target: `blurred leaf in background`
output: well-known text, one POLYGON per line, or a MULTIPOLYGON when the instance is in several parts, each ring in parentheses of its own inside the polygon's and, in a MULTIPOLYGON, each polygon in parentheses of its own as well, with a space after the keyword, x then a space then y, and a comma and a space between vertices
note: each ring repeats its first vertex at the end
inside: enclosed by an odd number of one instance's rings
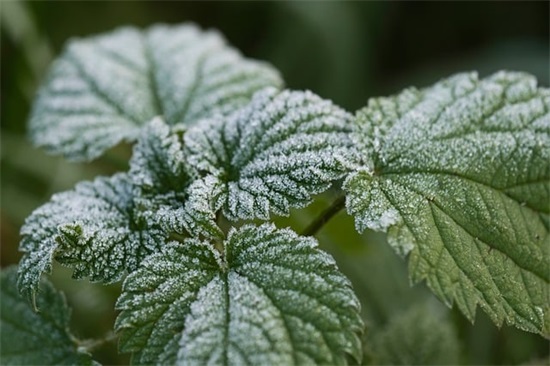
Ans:
POLYGON ((392 318, 388 325, 371 334, 369 343, 371 352, 372 362, 376 364, 409 365, 455 365, 459 363, 459 342, 453 327, 448 318, 444 317, 445 313, 442 309, 441 304, 432 301, 431 303, 418 303, 392 318))
MULTIPOLYGON (((77 182, 124 169, 132 147, 122 144, 110 150, 105 157, 88 164, 69 163, 32 147, 25 136, 25 127, 36 88, 44 78, 49 65, 68 39, 106 32, 122 25, 147 26, 154 23, 176 23, 192 21, 205 28, 216 28, 245 56, 268 61, 280 70, 289 88, 311 90, 353 112, 365 104, 369 97, 392 94, 410 85, 425 86, 458 71, 478 70, 482 77, 500 69, 521 70, 534 74, 542 85, 549 86, 549 2, 381 2, 324 1, 232 2, 92 1, 8 1, 0 1, 1 39, 1 125, 0 154, 1 188, 0 197, 1 263, 2 267, 18 262, 19 228, 27 216, 56 192, 69 189, 77 182)), ((405 262, 394 254, 385 241, 385 236, 370 232, 360 235, 354 231, 352 219, 341 211, 317 235, 323 248, 334 255, 340 268, 350 278, 363 305, 363 315, 368 325, 365 344, 373 356, 389 333, 427 309, 437 308, 437 317, 445 321, 443 333, 458 338, 459 362, 466 364, 519 364, 548 360, 548 343, 540 337, 507 327, 498 330, 480 311, 473 326, 462 315, 437 303, 423 284, 410 288, 405 262)), ((69 303, 75 309, 72 321, 77 337, 84 338, 102 336, 111 329, 115 317, 114 302, 120 290, 119 285, 104 286, 71 280, 69 270, 56 266, 51 279, 59 289, 66 291, 69 303)), ((336 198, 337 191, 329 191, 318 198, 314 205, 277 221, 279 226, 289 225, 301 231, 336 198)), ((106 364, 127 363, 128 357, 117 355, 116 345, 110 344, 97 350, 96 360, 106 364)))

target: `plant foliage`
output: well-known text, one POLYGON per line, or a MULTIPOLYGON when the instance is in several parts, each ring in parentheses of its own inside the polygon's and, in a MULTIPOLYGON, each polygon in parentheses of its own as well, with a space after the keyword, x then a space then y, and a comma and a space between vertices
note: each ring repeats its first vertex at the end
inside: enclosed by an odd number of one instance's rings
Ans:
POLYGON ((60 293, 48 282, 44 280, 40 282, 40 292, 35 301, 42 311, 36 313, 28 302, 19 296, 17 288, 17 268, 13 266, 2 270, 0 277, 1 308, 0 317, 0 345, 2 364, 17 365, 75 365, 90 365, 95 364, 88 353, 79 348, 78 342, 69 331, 70 310, 66 303, 64 296, 60 293))
POLYGON ((117 307, 122 311, 115 326, 121 333, 121 350, 134 353, 134 362, 141 364, 159 363, 198 364, 343 364, 347 352, 359 360, 361 353, 358 334, 362 329, 362 322, 358 314, 359 304, 348 281, 338 270, 332 258, 318 249, 316 241, 310 237, 301 237, 287 229, 276 229, 273 225, 265 224, 261 226, 246 225, 230 232, 224 246, 224 251, 221 255, 211 243, 188 239, 182 243, 172 242, 163 247, 162 252, 150 256, 141 267, 126 279, 117 307))
POLYGON ((469 319, 474 320, 476 305, 480 305, 498 326, 505 322, 529 331, 550 334, 550 270, 550 209, 549 203, 550 159, 550 90, 536 87, 535 79, 523 73, 501 72, 479 81, 476 74, 462 74, 451 77, 423 90, 409 89, 394 97, 374 99, 356 114, 357 131, 354 136, 363 153, 363 164, 346 179, 345 186, 348 211, 355 216, 358 230, 370 229, 388 231, 390 244, 402 255, 409 254, 410 274, 414 282, 426 279, 430 288, 448 305, 455 303, 469 319))
POLYGON ((220 113, 229 113, 246 104, 253 93, 267 86, 279 87, 283 84, 276 70, 264 63, 244 59, 237 51, 227 45, 222 36, 216 31, 202 31, 194 25, 186 24, 178 26, 156 25, 142 31, 132 27, 120 28, 108 34, 71 41, 60 58, 54 62, 46 82, 39 92, 30 121, 31 138, 36 145, 45 147, 53 153, 62 154, 70 160, 82 161, 94 159, 122 140, 132 141, 136 139, 142 126, 156 116, 163 116, 170 125, 182 124, 191 125, 201 119, 220 113))
POLYGON ((121 173, 109 178, 101 177, 92 182, 80 182, 74 190, 57 194, 52 197, 51 201, 33 212, 21 229, 22 238, 20 248, 25 254, 21 260, 19 270, 19 288, 33 301, 40 282, 41 273, 50 273, 53 259, 74 269, 73 278, 89 277, 93 281, 111 283, 120 280, 126 271, 135 270, 140 261, 148 254, 159 249, 163 239, 163 231, 143 221, 136 221, 135 207, 133 203, 132 186, 126 174, 121 173))
POLYGON ((286 91, 279 93, 275 90, 269 89, 256 94, 248 105, 224 121, 213 120, 191 129, 185 134, 185 145, 189 151, 189 161, 200 173, 214 175, 223 187, 220 198, 224 214, 231 219, 250 219, 255 218, 268 219, 270 212, 288 216, 290 207, 303 207, 309 203, 312 195, 326 190, 334 180, 343 177, 346 171, 346 159, 351 153, 352 145, 350 137, 351 127, 351 116, 341 109, 309 92, 286 91))
MULTIPOLYGON (((269 220, 272 215, 289 215, 291 208, 302 208, 339 180, 358 231, 369 229, 387 232, 389 244, 409 260, 412 281, 424 281, 447 306, 455 304, 472 321, 478 304, 499 327, 504 323, 549 337, 550 330, 550 164, 550 90, 536 87, 536 80, 528 74, 503 71, 481 80, 474 74, 458 74, 424 89, 409 88, 396 96, 372 99, 355 116, 310 92, 279 90, 282 82, 272 66, 242 58, 214 31, 203 32, 193 25, 154 26, 144 31, 126 27, 101 36, 72 41, 55 64, 37 99, 29 127, 34 143, 73 160, 91 160, 122 140, 136 141, 128 171, 78 184, 73 190, 60 193, 30 215, 21 230, 21 258, 17 287, 41 313, 34 314, 19 304, 13 316, 31 326, 52 309, 52 320, 66 329, 67 311, 50 285, 42 285, 41 274, 51 272, 53 260, 74 269, 73 276, 107 284, 125 279, 116 307, 121 311, 115 326, 120 335, 120 351, 132 353, 133 364, 346 364, 350 356, 360 362, 362 322, 359 303, 348 280, 339 271, 331 256, 318 249, 316 240, 270 224, 250 224, 245 220, 269 220)), ((21 302, 11 284, 3 288, 2 307, 21 302)), ((69 333, 57 332, 55 342, 67 339, 59 354, 75 356, 69 333)), ((388 339, 415 322, 416 312, 388 330, 388 339)), ((20 347, 7 342, 2 357, 20 347)), ((392 348, 388 342, 378 341, 383 353, 392 348)), ((13 283, 15 269, 1 275, 13 283)), ((432 325, 419 322, 419 335, 432 325)), ((413 353, 406 360, 418 360, 413 353)))
POLYGON ((387 325, 370 337, 372 344, 373 363, 380 365, 459 365, 459 352, 458 339, 449 321, 428 306, 421 306, 417 305, 394 317, 387 325))

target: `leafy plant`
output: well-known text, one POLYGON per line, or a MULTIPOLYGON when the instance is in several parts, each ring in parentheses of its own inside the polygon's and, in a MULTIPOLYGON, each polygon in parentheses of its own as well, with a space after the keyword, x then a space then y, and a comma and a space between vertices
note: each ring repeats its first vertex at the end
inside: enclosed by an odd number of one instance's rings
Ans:
MULTIPOLYGON (((333 214, 346 207, 360 233, 368 229, 388 233, 388 242, 400 256, 408 257, 412 282, 423 281, 449 308, 455 304, 473 322, 478 304, 498 326, 505 324, 550 337, 550 111, 550 89, 540 88, 529 74, 502 71, 481 80, 474 72, 456 75, 423 89, 410 88, 392 97, 374 99, 353 115, 310 92, 282 90, 282 79, 270 65, 242 58, 218 33, 187 25, 154 26, 144 31, 126 27, 101 36, 71 41, 53 67, 37 98, 30 121, 30 137, 37 145, 75 161, 90 161, 121 141, 136 141, 128 171, 78 184, 73 190, 54 195, 50 202, 34 211, 22 227, 20 249, 24 254, 17 271, 7 268, 2 275, 2 358, 10 363, 90 363, 89 348, 67 332, 68 310, 62 297, 41 275, 51 272, 53 260, 73 269, 73 277, 108 284, 124 280, 116 308, 121 311, 115 324, 121 352, 131 353, 133 364, 189 363, 194 364, 344 364, 351 360, 361 363, 363 326, 359 301, 332 257, 320 249, 314 235, 333 214), (306 206, 333 185, 340 195, 302 234, 264 222, 306 206), (23 348, 18 340, 29 334, 39 348, 23 348), (55 336, 50 344, 39 341, 52 332, 55 336)), ((456 359, 457 348, 448 328, 439 329, 451 357, 434 348, 435 337, 424 348, 403 342, 403 357, 396 357, 392 341, 402 329, 418 326, 418 334, 428 334, 435 322, 422 321, 423 311, 413 311, 392 323, 374 344, 380 362, 428 362, 419 349, 438 356, 432 360, 456 359)))

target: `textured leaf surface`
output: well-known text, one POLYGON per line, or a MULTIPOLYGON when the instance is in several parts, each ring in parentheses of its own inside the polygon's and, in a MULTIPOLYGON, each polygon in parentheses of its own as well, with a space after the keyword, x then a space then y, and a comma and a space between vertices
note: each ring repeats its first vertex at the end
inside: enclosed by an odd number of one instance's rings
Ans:
POLYGON ((74 338, 69 331, 70 310, 67 305, 63 295, 55 290, 49 282, 42 281, 36 301, 41 311, 37 313, 31 307, 25 299, 20 296, 17 289, 17 267, 10 267, 1 271, 1 293, 0 302, 1 306, 0 319, 0 358, 3 365, 89 365, 94 364, 89 354, 79 351, 74 338))
POLYGON ((302 207, 311 201, 311 196, 327 189, 333 181, 343 176, 346 171, 346 160, 351 151, 350 124, 351 116, 341 109, 309 92, 296 92, 286 91, 279 93, 274 88, 257 93, 251 103, 237 113, 221 121, 214 119, 189 130, 185 135, 185 146, 189 151, 189 164, 203 174, 210 174, 218 179, 223 186, 223 196, 218 198, 223 201, 223 211, 229 219, 269 218, 270 211, 280 215, 287 215, 291 207, 302 207))
POLYGON ((215 222, 215 211, 219 208, 214 208, 210 201, 219 196, 221 188, 219 182, 211 177, 204 179, 197 179, 195 170, 188 165, 184 153, 182 138, 184 131, 171 130, 165 122, 157 118, 144 128, 140 138, 134 149, 133 157, 130 163, 130 176, 136 188, 134 200, 138 209, 138 215, 145 221, 162 227, 167 233, 189 234, 194 237, 201 235, 210 238, 219 238, 223 235, 215 222))
POLYGON ((205 178, 194 181, 188 188, 188 197, 183 206, 171 208, 165 207, 157 212, 158 217, 163 226, 169 231, 177 233, 182 233, 187 232, 193 237, 203 236, 210 239, 219 239, 223 238, 223 234, 216 222, 216 212, 222 207, 223 189, 223 185, 218 179, 213 176, 206 176, 205 178))
POLYGON ((30 121, 30 131, 33 142, 55 153, 60 153, 72 160, 91 160, 122 140, 133 140, 138 137, 141 126, 156 116, 161 116, 170 124, 192 124, 200 119, 220 113, 224 114, 234 111, 247 103, 254 92, 268 86, 280 86, 282 83, 277 72, 266 64, 245 59, 235 50, 227 46, 222 36, 215 31, 203 31, 191 24, 177 26, 155 25, 143 31, 130 27, 120 28, 108 34, 71 41, 60 58, 54 62, 48 78, 39 93, 30 121))
POLYGON ((27 219, 21 230, 22 238, 19 249, 25 253, 20 263, 19 288, 32 300, 38 287, 41 274, 45 272, 51 272, 51 263, 54 258, 63 264, 74 268, 73 277, 78 278, 88 277, 93 281, 101 281, 107 283, 118 281, 127 271, 135 269, 141 260, 164 243, 164 235, 162 231, 145 223, 134 220, 132 187, 126 174, 118 174, 109 178, 101 177, 92 182, 83 182, 77 185, 74 190, 54 195, 50 202, 35 210, 27 219))
MULTIPOLYGON (((183 131, 171 131, 169 126, 160 118, 155 118, 143 128, 138 142, 134 147, 132 158, 130 162, 130 175, 134 184, 139 190, 139 195, 144 197, 172 195, 185 191, 192 178, 191 170, 186 164, 184 156, 181 138, 183 131)), ((174 197, 167 197, 165 201, 170 201, 174 197)))
POLYGON ((473 321, 477 304, 485 310, 497 325, 512 324, 522 329, 548 335, 550 331, 550 236, 549 232, 550 194, 550 90, 536 87, 536 79, 526 74, 502 72, 478 81, 476 74, 463 74, 452 77, 424 90, 409 89, 396 96, 371 100, 366 108, 357 113, 357 142, 363 152, 364 166, 349 176, 345 184, 348 211, 355 216, 357 229, 388 230, 390 243, 401 254, 410 253, 410 273, 414 281, 425 279, 432 290, 448 304, 456 303, 465 315, 473 321))
POLYGON ((121 332, 120 347, 123 351, 134 352, 135 363, 224 364, 280 365, 317 363, 322 364, 343 364, 346 352, 359 360, 361 351, 357 334, 362 329, 358 302, 347 279, 340 273, 331 257, 317 249, 317 242, 312 237, 300 237, 288 229, 279 230, 268 224, 257 227, 249 225, 231 231, 225 244, 225 251, 222 256, 211 244, 188 238, 184 243, 173 242, 164 247, 162 253, 153 254, 143 262, 141 268, 127 277, 117 307, 122 310, 115 327, 121 332))

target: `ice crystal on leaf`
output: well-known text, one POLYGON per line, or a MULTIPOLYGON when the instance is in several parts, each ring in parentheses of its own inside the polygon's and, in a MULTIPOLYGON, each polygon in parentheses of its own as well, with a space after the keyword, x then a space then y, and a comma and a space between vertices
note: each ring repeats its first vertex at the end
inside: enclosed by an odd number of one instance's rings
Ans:
POLYGON ((248 103, 253 93, 267 86, 279 87, 282 83, 277 71, 265 63, 245 59, 234 49, 228 46, 222 36, 216 31, 202 31, 192 23, 177 26, 155 25, 143 31, 132 27, 124 27, 107 34, 70 41, 61 57, 54 62, 47 80, 40 90, 30 119, 30 135, 35 144, 46 147, 51 152, 61 154, 72 160, 84 161, 93 159, 122 140, 132 141, 138 137, 140 128, 156 116, 161 116, 170 125, 182 124, 191 125, 203 118, 230 113, 248 103))
POLYGON ((212 244, 194 239, 186 239, 183 243, 173 242, 164 247, 161 253, 152 254, 143 262, 139 269, 128 276, 123 285, 123 292, 116 305, 121 311, 115 327, 121 333, 120 350, 134 353, 133 362, 140 364, 162 363, 193 364, 253 364, 257 365, 308 364, 344 364, 348 353, 360 361, 361 350, 358 335, 362 329, 358 302, 347 279, 339 272, 331 256, 317 249, 315 238, 301 237, 287 229, 276 229, 271 223, 260 226, 247 225, 231 230, 224 244, 223 254, 217 251, 212 244))
POLYGON ((512 324, 524 330, 549 335, 550 331, 550 205, 550 89, 537 88, 534 77, 522 73, 500 72, 480 81, 476 74, 459 74, 423 90, 409 89, 394 97, 370 99, 367 107, 357 112, 355 139, 362 152, 363 166, 348 176, 345 185, 348 212, 355 216, 357 229, 362 232, 366 228, 388 231, 388 241, 402 254, 409 254, 410 273, 414 281, 425 279, 432 290, 448 304, 456 303, 462 312, 472 321, 478 304, 485 310, 497 325, 512 324))
POLYGON ((210 204, 218 195, 221 188, 219 183, 211 177, 204 179, 198 179, 196 170, 187 163, 181 139, 185 131, 171 130, 165 122, 157 118, 144 128, 134 149, 134 153, 130 165, 130 176, 136 188, 135 201, 139 211, 138 215, 148 222, 157 224, 168 233, 189 234, 195 237, 202 235, 209 238, 221 238, 221 232, 215 223, 215 213, 218 208, 210 204))
POLYGON ((223 237, 223 233, 216 223, 216 212, 220 209, 222 204, 221 199, 223 196, 223 186, 219 180, 212 176, 207 177, 194 181, 189 187, 188 192, 189 196, 183 207, 172 210, 159 213, 164 222, 170 230, 180 234, 183 229, 194 237, 202 236, 212 239, 219 239, 223 237))
POLYGON ((134 217, 133 187, 126 174, 118 174, 109 178, 101 177, 91 182, 81 182, 72 190, 54 195, 50 201, 33 212, 27 219, 21 230, 22 238, 19 249, 24 252, 19 269, 19 289, 33 301, 42 273, 50 272, 53 259, 74 269, 73 277, 78 278, 88 277, 93 281, 108 283, 119 281, 126 271, 134 270, 141 260, 164 243, 164 232, 157 227, 134 217))
POLYGON ((168 195, 184 191, 189 184, 192 178, 192 171, 186 164, 183 151, 181 136, 185 131, 171 131, 169 126, 160 118, 157 117, 144 127, 142 131, 138 142, 134 147, 132 158, 130 162, 130 175, 134 184, 139 188, 139 195, 147 197, 156 196, 165 194, 168 195))
POLYGON ((50 283, 42 279, 36 302, 41 311, 36 313, 25 299, 20 296, 17 289, 17 267, 10 267, 2 270, 0 280, 1 303, 0 320, 0 350, 2 365, 96 365, 88 354, 80 350, 74 338, 69 331, 70 311, 62 294, 56 291, 50 283))
POLYGON ((223 211, 229 219, 269 218, 270 211, 280 215, 287 215, 291 207, 302 207, 310 202, 311 196, 327 189, 333 181, 342 177, 348 169, 348 159, 353 150, 350 135, 350 115, 330 102, 308 92, 285 91, 280 93, 274 89, 267 89, 256 94, 248 105, 234 114, 221 120, 214 118, 188 130, 184 137, 185 147, 188 151, 190 164, 202 175, 210 175, 218 179, 223 186, 223 196, 218 199, 223 201, 223 211))

